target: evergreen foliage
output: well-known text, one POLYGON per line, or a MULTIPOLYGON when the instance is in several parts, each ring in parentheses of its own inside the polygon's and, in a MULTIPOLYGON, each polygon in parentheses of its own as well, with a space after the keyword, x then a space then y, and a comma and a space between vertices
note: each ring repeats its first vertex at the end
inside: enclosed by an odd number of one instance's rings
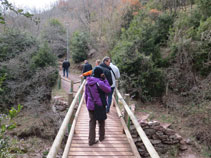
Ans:
POLYGON ((211 16, 211 1, 209 0, 197 0, 198 8, 199 6, 200 11, 205 18, 207 18, 211 16))
POLYGON ((178 55, 182 53, 181 51, 184 51, 182 52, 190 55, 188 56, 193 58, 192 59, 188 59, 189 61, 189 65, 192 65, 192 69, 199 73, 203 76, 208 76, 211 71, 210 58, 209 58, 211 51, 210 53, 211 45, 210 41, 211 33, 211 26, 210 28, 211 22, 210 18, 208 18, 204 20, 204 16, 202 14, 201 9, 203 9, 199 7, 194 9, 189 13, 182 13, 175 19, 174 26, 170 33, 171 35, 169 43, 171 45, 172 51, 172 56, 175 60, 178 55))
POLYGON ((51 53, 52 53, 58 57, 60 58, 64 56, 65 56, 67 49, 66 40, 67 40, 65 28, 64 27, 59 20, 55 19, 50 19, 46 25, 42 33, 42 39, 47 42, 50 49, 51 49, 51 53))
MULTIPOLYGON (((141 93, 139 89, 139 95, 143 97, 155 97, 162 96, 165 86, 164 81, 165 79, 164 74, 161 69, 159 69, 156 65, 162 66, 164 64, 160 55, 160 46, 165 45, 169 35, 169 30, 173 23, 173 16, 166 14, 157 15, 156 19, 154 15, 153 17, 150 12, 140 11, 138 15, 134 18, 130 25, 130 26, 127 30, 123 30, 122 36, 120 41, 116 45, 112 51, 111 50, 112 57, 115 62, 119 67, 122 73, 124 73, 129 77, 133 78, 132 84, 130 88, 140 87, 141 93), (150 60, 143 60, 148 59, 150 60)), ((124 78, 129 81, 130 79, 124 78)))
POLYGON ((52 55, 50 48, 49 49, 47 43, 45 43, 43 47, 40 48, 36 54, 32 57, 31 62, 31 67, 32 69, 43 68, 47 66, 55 66, 56 64, 56 57, 55 57, 53 53, 52 55))
POLYGON ((87 60, 87 54, 89 49, 88 46, 88 35, 84 32, 75 32, 72 37, 70 43, 71 41, 71 47, 70 47, 72 55, 73 61, 76 63, 78 63, 85 60, 86 58, 87 60))
POLYGON ((36 40, 31 36, 25 33, 21 33, 20 31, 14 30, 8 30, 2 34, 0 34, 0 60, 1 62, 13 58, 22 52, 26 50, 31 48, 36 45, 36 40))

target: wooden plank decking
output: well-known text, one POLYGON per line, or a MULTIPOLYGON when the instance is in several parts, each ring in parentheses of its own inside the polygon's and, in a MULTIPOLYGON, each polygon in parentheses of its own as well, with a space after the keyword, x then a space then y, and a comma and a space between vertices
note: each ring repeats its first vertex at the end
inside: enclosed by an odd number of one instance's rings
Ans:
MULTIPOLYGON (((86 105, 84 104, 83 103, 76 125, 75 131, 68 156, 68 158, 135 158, 125 134, 123 134, 123 129, 119 118, 118 117, 115 107, 112 106, 110 112, 106 121, 105 134, 105 140, 96 144, 92 146, 88 146, 89 121, 88 110, 87 112, 86 105)), ((98 140, 98 125, 97 123, 96 134, 96 140, 98 140)))

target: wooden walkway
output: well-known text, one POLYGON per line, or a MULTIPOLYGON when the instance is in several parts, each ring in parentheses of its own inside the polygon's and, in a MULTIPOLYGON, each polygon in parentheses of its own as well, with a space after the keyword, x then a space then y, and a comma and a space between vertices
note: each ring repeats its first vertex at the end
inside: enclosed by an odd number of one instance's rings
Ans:
MULTIPOLYGON (((123 128, 117 114, 116 109, 116 108, 112 106, 110 112, 106 121, 105 130, 105 140, 96 144, 92 146, 89 146, 88 144, 89 122, 89 118, 87 109, 85 104, 83 104, 79 114, 78 121, 77 120, 75 131, 71 145, 68 156, 68 158, 135 158, 125 134, 123 134, 123 128)), ((96 139, 97 141, 99 137, 98 132, 98 123, 96 126, 96 139)))
MULTIPOLYGON (((72 82, 68 79, 61 77, 62 81, 57 83, 62 83, 62 88, 67 92, 68 96, 68 101, 70 106, 54 141, 48 154, 47 158, 56 158, 58 152, 61 146, 61 144, 69 124, 71 124, 71 128, 63 153, 62 158, 141 158, 139 153, 135 145, 132 137, 126 123, 129 120, 122 116, 128 116, 132 121, 134 125, 136 130, 148 152, 152 158, 160 158, 158 154, 144 132, 133 113, 123 98, 118 89, 116 89, 115 94, 113 101, 116 106, 117 107, 111 106, 110 112, 106 121, 105 126, 105 138, 102 142, 98 142, 98 143, 91 146, 88 145, 89 123, 89 118, 87 109, 85 104, 83 100, 84 96, 83 89, 84 89, 85 81, 80 86, 74 85, 78 90, 73 99, 73 92, 71 87, 71 92, 70 94, 70 84, 72 88, 72 82), (119 107, 119 102, 121 102, 121 106, 123 107, 124 115, 121 111, 119 107), (73 112, 76 107, 78 109, 76 113, 73 112), (72 123, 71 121, 73 117, 74 118, 72 123)), ((96 126, 96 141, 99 137, 98 132, 98 123, 96 126)), ((80 82, 75 82, 76 85, 80 82)))

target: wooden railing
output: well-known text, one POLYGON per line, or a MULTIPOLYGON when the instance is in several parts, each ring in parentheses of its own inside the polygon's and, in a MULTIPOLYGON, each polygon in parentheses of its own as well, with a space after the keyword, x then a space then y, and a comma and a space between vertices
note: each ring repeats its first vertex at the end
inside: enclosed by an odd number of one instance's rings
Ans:
MULTIPOLYGON (((138 122, 135 116, 131 110, 128 105, 125 101, 117 88, 116 87, 115 94, 115 98, 114 96, 113 101, 115 102, 115 106, 116 104, 118 110, 117 111, 120 118, 121 119, 125 118, 125 116, 123 116, 120 110, 119 105, 119 101, 121 102, 125 111, 130 119, 134 125, 134 126, 140 137, 147 150, 151 157, 152 158, 160 158, 158 154, 149 140, 142 128, 138 122)), ((120 122, 123 122, 124 126, 126 126, 126 124, 125 122, 129 121, 124 119, 125 120, 120 122)), ((135 152, 135 150, 132 146, 132 150, 134 150, 135 152)))
POLYGON ((67 158, 68 156, 68 155, 70 148, 71 144, 75 129, 76 124, 80 110, 82 106, 85 94, 84 92, 83 95, 81 99, 81 101, 78 108, 77 109, 77 113, 76 111, 75 117, 72 123, 71 129, 69 134, 68 139, 66 143, 66 145, 63 153, 62 158, 67 158))
MULTIPOLYGON (((68 125, 71 119, 71 117, 73 113, 74 109, 76 105, 77 100, 80 98, 83 91, 84 86, 85 84, 85 80, 84 80, 75 96, 75 98, 73 100, 67 113, 59 130, 57 135, 49 152, 47 158, 55 158, 61 145, 61 143, 63 139, 65 132, 67 131, 68 125)), ((81 104, 82 104, 83 100, 84 99, 80 99, 80 101, 79 108, 81 104)))
MULTIPOLYGON (((127 137, 127 138, 135 157, 140 158, 140 155, 138 151, 128 128, 128 124, 130 120, 131 120, 133 124, 148 152, 151 157, 152 158, 160 158, 158 154, 151 143, 140 125, 137 120, 135 116, 124 99, 123 98, 118 89, 116 87, 115 92, 115 97, 113 97, 113 103, 116 107, 117 113, 123 126, 123 129, 127 137), (123 108, 125 112, 123 115, 119 107, 119 103, 120 101, 123 106, 123 108), (127 114, 128 118, 126 116, 127 114)), ((70 87, 70 93, 68 93, 68 103, 70 107, 66 115, 57 135, 55 139, 47 157, 48 158, 55 158, 61 145, 62 140, 70 122, 74 109, 76 105, 77 100, 79 100, 79 105, 77 109, 77 111, 74 116, 73 122, 71 122, 71 130, 69 130, 69 134, 68 138, 63 154, 62 158, 67 158, 69 153, 70 147, 74 132, 76 123, 81 107, 83 103, 84 97, 83 89, 86 81, 85 80, 81 83, 80 87, 73 100, 73 82, 70 82, 71 86, 70 87)))

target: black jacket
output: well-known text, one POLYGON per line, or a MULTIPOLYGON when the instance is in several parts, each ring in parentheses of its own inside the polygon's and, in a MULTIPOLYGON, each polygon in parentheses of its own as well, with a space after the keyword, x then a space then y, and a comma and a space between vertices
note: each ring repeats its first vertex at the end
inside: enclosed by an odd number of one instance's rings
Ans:
POLYGON ((68 61, 64 61, 62 65, 63 69, 68 69, 70 66, 70 62, 68 61))
MULTIPOLYGON (((86 63, 83 68, 83 73, 87 72, 88 71, 92 70, 92 65, 88 63, 86 63)), ((86 78, 86 77, 87 76, 83 77, 86 78)))
POLYGON ((92 65, 88 63, 86 63, 83 68, 83 73, 84 73, 88 71, 92 70, 92 65))
POLYGON ((101 68, 102 68, 106 78, 108 81, 110 85, 110 87, 113 83, 111 73, 110 69, 111 71, 111 67, 106 65, 107 64, 102 63, 98 66, 101 68))

